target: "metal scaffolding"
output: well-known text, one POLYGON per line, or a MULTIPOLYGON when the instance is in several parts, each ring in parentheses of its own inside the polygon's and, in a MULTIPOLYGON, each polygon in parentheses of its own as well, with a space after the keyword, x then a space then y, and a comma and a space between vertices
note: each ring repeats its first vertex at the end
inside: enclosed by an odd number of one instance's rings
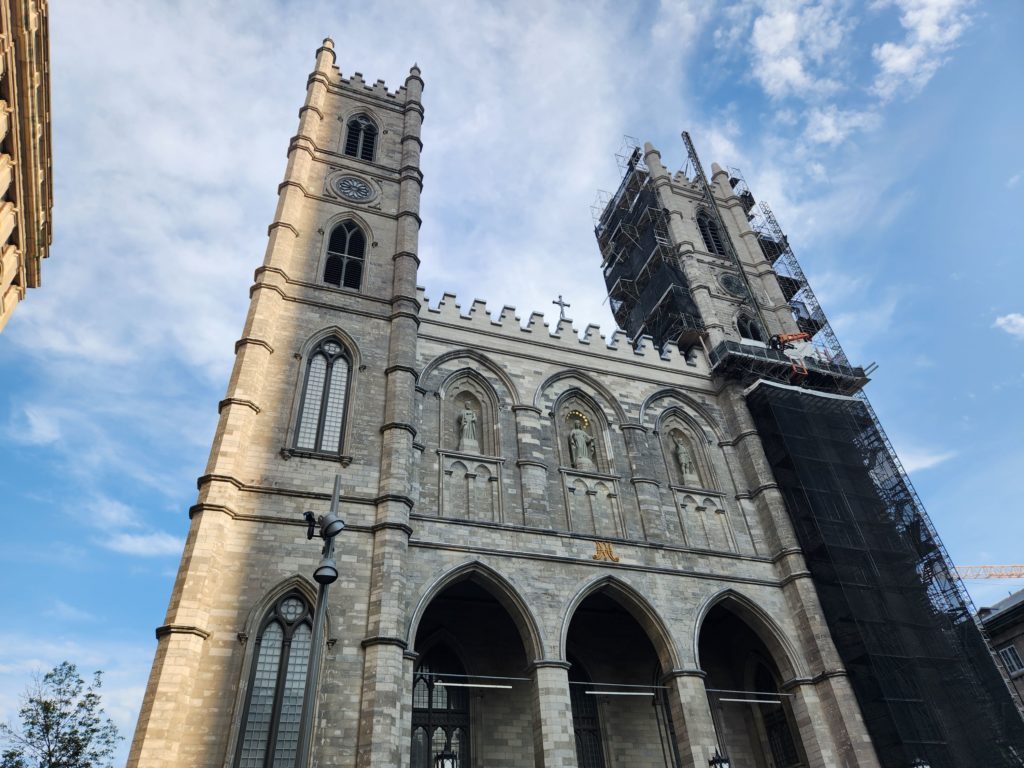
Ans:
POLYGON ((678 343, 684 350, 697 343, 704 327, 678 260, 665 213, 659 202, 639 147, 634 145, 630 151, 618 155, 623 176, 618 191, 605 201, 597 217, 595 232, 602 255, 602 266, 612 311, 618 325, 626 330, 635 345, 644 336, 650 336, 659 348, 669 343, 678 343))
POLYGON ((902 768, 921 758, 934 768, 982 765, 1007 767, 1024 765, 1024 725, 1001 666, 996 663, 975 619, 972 605, 944 548, 866 398, 828 395, 762 381, 748 388, 746 398, 813 579, 833 639, 846 668, 882 768, 902 768))

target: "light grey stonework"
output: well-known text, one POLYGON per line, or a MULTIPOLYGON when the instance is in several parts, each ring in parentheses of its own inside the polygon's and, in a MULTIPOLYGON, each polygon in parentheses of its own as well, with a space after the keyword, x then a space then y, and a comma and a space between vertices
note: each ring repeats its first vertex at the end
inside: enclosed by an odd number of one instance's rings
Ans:
MULTIPOLYGON (((131 749, 130 766, 235 766, 260 624, 276 599, 294 589, 312 604, 318 547, 306 540, 302 511, 326 512, 334 473, 342 473, 342 515, 349 525, 338 541, 339 581, 332 587, 315 731, 314 766, 395 766, 410 764, 414 670, 431 643, 447 643, 461 655, 468 674, 515 678, 510 689, 475 689, 470 698, 472 766, 576 766, 577 754, 570 700, 570 658, 583 658, 592 682, 650 686, 663 705, 611 694, 596 697, 604 761, 607 766, 663 765, 673 740, 682 765, 703 767, 719 745, 732 744, 737 765, 767 765, 763 723, 749 711, 709 702, 700 650, 706 618, 727 615, 743 622, 777 679, 803 763, 809 766, 878 765, 741 392, 711 377, 705 355, 632 348, 621 332, 606 340, 590 326, 581 338, 567 319, 550 329, 536 313, 523 322, 510 307, 495 315, 480 301, 462 307, 447 293, 432 303, 416 285, 422 80, 416 67, 398 91, 340 74, 326 40, 310 78, 264 260, 251 287, 251 303, 197 502, 131 749), (294 448, 304 377, 312 348, 327 336, 339 339, 352 358, 341 454, 316 454, 294 448), (339 221, 354 220, 367 235, 365 268, 358 292, 324 284, 326 238, 339 221), (379 126, 377 158, 369 163, 343 154, 344 125, 361 112, 379 126), (595 469, 573 468, 567 448, 568 420, 581 414, 595 443, 595 469), (331 180, 348 175, 364 180, 374 192, 364 204, 340 197, 331 180), (477 450, 460 450, 458 418, 468 400, 476 416, 477 450), (683 474, 674 454, 676 436, 689 445, 697 479, 683 474)), ((735 301, 716 278, 728 265, 703 252, 691 213, 697 194, 666 177, 662 191, 685 265, 713 341, 734 336, 735 301)), ((726 181, 714 176, 723 211, 779 330, 792 331, 790 317, 726 181)))

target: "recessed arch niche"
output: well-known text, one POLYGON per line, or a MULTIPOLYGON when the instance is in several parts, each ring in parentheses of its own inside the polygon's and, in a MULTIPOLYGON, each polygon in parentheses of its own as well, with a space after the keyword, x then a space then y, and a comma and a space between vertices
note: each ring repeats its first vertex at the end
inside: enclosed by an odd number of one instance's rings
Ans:
POLYGON ((463 370, 452 375, 440 391, 441 401, 441 449, 486 456, 499 456, 498 413, 497 398, 491 386, 482 376, 471 370, 463 370), (467 411, 474 423, 475 443, 467 439, 465 424, 467 411))
POLYGON ((558 456, 560 465, 581 472, 612 474, 612 462, 609 441, 609 426, 602 410, 593 400, 580 391, 570 391, 563 395, 556 404, 553 413, 555 430, 558 440, 558 456), (589 439, 574 436, 574 430, 581 430, 589 439))

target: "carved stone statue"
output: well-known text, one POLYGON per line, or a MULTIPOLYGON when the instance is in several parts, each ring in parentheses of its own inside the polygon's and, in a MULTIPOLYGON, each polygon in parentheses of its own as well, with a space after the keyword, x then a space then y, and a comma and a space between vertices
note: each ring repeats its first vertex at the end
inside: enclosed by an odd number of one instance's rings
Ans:
POLYGON ((701 483, 699 477, 693 457, 685 441, 679 435, 673 437, 675 446, 674 451, 674 455, 682 477, 683 484, 689 486, 697 486, 701 483))
POLYGON ((463 452, 476 453, 480 451, 477 434, 477 418, 475 413, 471 408, 470 403, 467 399, 463 404, 463 410, 458 418, 459 428, 459 437, 458 450, 463 452))
POLYGON ((573 429, 569 432, 568 440, 571 463, 574 468, 586 471, 596 471, 596 451, 593 437, 583 430, 580 419, 573 419, 573 429))

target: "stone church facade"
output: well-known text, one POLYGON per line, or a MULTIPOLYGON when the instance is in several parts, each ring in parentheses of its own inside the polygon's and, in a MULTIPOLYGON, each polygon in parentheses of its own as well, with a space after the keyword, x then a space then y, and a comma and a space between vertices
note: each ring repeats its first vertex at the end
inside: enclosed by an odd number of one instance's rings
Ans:
MULTIPOLYGON (((705 350, 660 352, 589 328, 580 336, 567 319, 550 328, 541 317, 426 296, 416 283, 423 80, 415 66, 398 91, 339 74, 330 40, 317 52, 263 262, 250 289, 251 303, 197 502, 131 749, 130 767, 295 765, 319 548, 307 539, 303 511, 327 512, 334 475, 341 474, 341 514, 348 526, 337 540, 339 579, 331 588, 323 665, 317 691, 312 766, 426 766, 446 748, 465 766, 705 766, 719 753, 738 766, 878 766, 877 758, 740 387, 712 374, 705 350)), ((739 301, 723 288, 692 213, 670 221, 712 343, 739 337, 739 301)), ((752 246, 743 252, 771 334, 796 330, 777 284, 752 246)), ((723 216, 737 243, 751 243, 745 217, 723 172, 712 178, 723 216)), ((647 146, 646 167, 666 177, 655 150, 647 146)), ((677 208, 695 205, 680 188, 677 208)))

